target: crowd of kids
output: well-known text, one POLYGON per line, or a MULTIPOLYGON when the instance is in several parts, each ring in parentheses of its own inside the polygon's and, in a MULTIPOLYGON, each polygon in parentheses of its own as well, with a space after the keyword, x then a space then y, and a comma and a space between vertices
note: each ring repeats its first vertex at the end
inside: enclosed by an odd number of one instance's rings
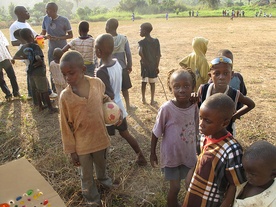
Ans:
MULTIPOLYGON (((276 147, 265 141, 255 142, 244 152, 237 139, 234 125, 235 121, 255 107, 255 102, 246 96, 247 92, 242 75, 233 71, 233 53, 227 49, 220 50, 209 66, 206 56, 208 40, 202 37, 195 37, 192 42, 193 52, 180 61, 180 68, 168 71, 167 84, 173 98, 162 104, 158 111, 152 131, 150 154, 151 167, 160 167, 165 180, 169 181, 169 190, 167 194, 167 207, 225 207, 254 206, 271 207, 276 206, 276 161, 276 147), (178 200, 181 187, 184 182, 187 190, 183 204, 178 200), (158 141, 160 141, 160 157, 157 153, 158 141)), ((107 189, 113 188, 112 180, 108 175, 107 170, 108 148, 110 144, 110 136, 114 135, 116 130, 129 144, 137 156, 136 163, 141 166, 147 165, 147 161, 137 141, 128 130, 127 112, 134 108, 130 105, 129 90, 132 86, 130 75, 132 68, 132 57, 127 37, 117 32, 119 21, 113 18, 108 19, 105 26, 106 34, 101 34, 95 40, 89 33, 89 22, 81 21, 78 26, 79 36, 68 43, 65 40, 73 37, 72 29, 67 18, 57 15, 57 5, 49 2, 46 7, 47 14, 43 21, 42 33, 49 42, 48 58, 51 77, 58 95, 59 109, 52 106, 49 95, 49 85, 46 74, 46 66, 43 52, 35 40, 36 34, 26 21, 30 17, 25 7, 16 7, 15 12, 18 18, 18 30, 12 31, 12 45, 21 46, 12 59, 8 49, 8 42, 0 30, 0 84, 7 100, 13 97, 4 80, 2 68, 4 68, 11 82, 14 97, 21 97, 12 64, 14 59, 27 60, 28 83, 34 106, 38 106, 40 111, 46 108, 52 113, 60 112, 60 125, 64 152, 70 155, 73 164, 79 168, 83 196, 90 206, 102 206, 100 193, 96 185, 95 178, 107 189), (114 126, 105 126, 102 103, 114 101, 121 110, 120 120, 114 126), (125 101, 125 107, 120 95, 121 91, 125 101)), ((150 104, 155 106, 155 84, 158 77, 161 54, 159 40, 151 36, 152 26, 149 22, 140 25, 140 36, 144 38, 138 42, 141 71, 141 85, 142 103, 146 104, 146 85, 150 84, 150 104)))

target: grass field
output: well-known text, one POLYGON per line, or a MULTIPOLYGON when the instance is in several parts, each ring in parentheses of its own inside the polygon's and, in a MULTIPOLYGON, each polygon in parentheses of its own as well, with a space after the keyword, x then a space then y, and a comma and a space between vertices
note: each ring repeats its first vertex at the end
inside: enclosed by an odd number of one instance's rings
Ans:
MULTIPOLYGON (((276 97, 275 93, 276 79, 276 44, 275 40, 276 24, 276 19, 262 18, 236 18, 232 21, 228 18, 193 18, 171 19, 167 20, 163 19, 153 19, 132 21, 120 21, 118 32, 128 36, 133 56, 133 71, 131 75, 133 86, 130 92, 131 103, 139 108, 129 114, 128 119, 130 131, 138 141, 145 155, 149 160, 151 132, 158 108, 166 100, 165 96, 171 97, 166 84, 167 71, 173 68, 178 68, 180 59, 192 52, 191 42, 194 36, 202 36, 209 39, 207 58, 209 62, 214 58, 218 50, 225 48, 230 49, 234 55, 234 70, 242 73, 248 90, 248 96, 256 102, 256 108, 237 121, 237 138, 245 148, 255 141, 261 139, 266 140, 276 145, 275 135, 276 131, 276 97), (142 105, 140 89, 141 85, 139 58, 137 48, 140 39, 139 32, 140 24, 147 21, 152 22, 154 29, 151 35, 160 39, 162 56, 160 64, 160 81, 156 86, 156 98, 159 106, 142 105), (163 83, 165 91, 161 88, 163 83)), ((4 93, 0 92, 0 144, 1 148, 0 159, 0 165, 20 157, 25 156, 56 190, 69 207, 85 206, 81 197, 80 184, 77 171, 71 164, 67 156, 63 154, 59 125, 59 114, 49 115, 46 111, 41 113, 32 107, 32 102, 24 100, 15 100, 11 102, 5 102, 4 93)), ((104 206, 112 207, 165 206, 168 183, 164 182, 159 169, 150 166, 140 167, 134 164, 135 154, 125 140, 117 136, 112 136, 108 163, 109 175, 119 184, 118 188, 108 192, 103 192, 103 200, 104 206)), ((24 64, 17 61, 14 66, 22 95, 26 95, 26 76, 24 64)), ((99 34, 104 33, 105 22, 90 23, 91 34, 95 37, 99 34)), ((182 202, 185 194, 182 188, 178 201, 182 202)), ((78 37, 76 24, 73 24, 74 37, 78 37)), ((17 48, 10 46, 11 53, 14 54, 17 48)), ((8 29, 3 29, 4 34, 9 38, 8 29)), ((35 31, 40 32, 40 27, 34 27, 35 31)), ((147 92, 148 102, 150 97, 148 87, 147 92)), ((5 80, 10 86, 7 76, 5 80)), ((48 50, 44 49, 45 55, 48 50)))

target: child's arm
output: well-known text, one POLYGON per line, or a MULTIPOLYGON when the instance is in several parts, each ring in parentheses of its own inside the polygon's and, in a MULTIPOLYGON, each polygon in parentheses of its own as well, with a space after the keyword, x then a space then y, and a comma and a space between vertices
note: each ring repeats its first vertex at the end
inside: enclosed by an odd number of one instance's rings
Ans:
POLYGON ((233 204, 235 196, 236 190, 236 186, 232 184, 231 186, 230 184, 225 194, 224 199, 220 207, 231 207, 233 204))
POLYGON ((132 71, 132 57, 129 45, 129 44, 128 40, 125 45, 125 51, 127 63, 127 66, 126 67, 129 73, 132 71))
POLYGON ((255 107, 255 104, 253 100, 246 96, 244 96, 241 92, 239 96, 238 102, 242 103, 244 106, 240 109, 233 115, 232 120, 234 121, 238 118, 239 118, 243 115, 250 111, 251 110, 255 107))
POLYGON ((64 53, 70 49, 72 47, 68 44, 66 45, 62 48, 62 52, 64 53))
POLYGON ((25 47, 23 45, 15 54, 13 58, 14 59, 18 60, 27 59, 27 56, 23 51, 25 47))
POLYGON ((155 133, 152 133, 151 146, 151 151, 150 158, 151 166, 153 167, 157 167, 158 163, 158 159, 156 153, 156 148, 158 140, 158 138, 153 134, 155 133))

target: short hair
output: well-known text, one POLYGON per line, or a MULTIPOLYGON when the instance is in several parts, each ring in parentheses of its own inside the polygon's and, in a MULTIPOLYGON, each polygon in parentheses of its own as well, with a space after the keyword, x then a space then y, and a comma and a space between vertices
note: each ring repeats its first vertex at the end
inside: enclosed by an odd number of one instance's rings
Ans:
POLYGON ((79 24, 79 31, 87 33, 89 30, 89 23, 86 21, 81 21, 79 24))
POLYGON ((145 22, 147 23, 143 23, 141 26, 141 28, 143 28, 146 32, 150 33, 153 29, 152 25, 150 24, 152 23, 145 22))
POLYGON ((233 63, 233 53, 228 49, 222 49, 218 51, 217 55, 220 56, 224 56, 230 58, 232 61, 233 63))
POLYGON ((107 20, 106 24, 108 24, 109 29, 113 30, 117 30, 117 29, 119 25, 119 24, 118 20, 114 18, 111 18, 107 20))
POLYGON ((251 145, 248 147, 243 156, 244 159, 256 160, 259 159, 269 162, 270 164, 275 163, 274 167, 275 165, 276 167, 276 147, 270 143, 266 141, 262 140, 255 142, 251 145))
POLYGON ((53 52, 53 57, 56 58, 60 59, 62 57, 63 53, 61 48, 55 48, 53 52))
POLYGON ((32 32, 29 28, 24 28, 20 30, 19 34, 22 39, 26 41, 28 40, 33 33, 32 32))
POLYGON ((58 10, 58 5, 54 2, 50 2, 48 3, 47 3, 46 7, 50 7, 55 11, 57 12, 58 10))
POLYGON ((172 91, 171 84, 170 86, 171 76, 176 73, 176 74, 187 73, 185 74, 190 74, 192 79, 192 85, 193 89, 195 88, 196 84, 196 77, 194 73, 191 68, 182 68, 178 69, 173 69, 168 72, 167 83, 167 85, 170 91, 172 91))
POLYGON ((16 30, 15 30, 13 34, 16 39, 21 39, 20 32, 22 29, 18 29, 16 30))
POLYGON ((14 13, 17 17, 18 15, 23 9, 27 9, 23 6, 16 6, 14 9, 14 13))
POLYGON ((60 61, 60 63, 65 62, 70 62, 75 63, 79 66, 84 66, 84 61, 82 56, 81 53, 77 52, 79 51, 72 50, 70 51, 68 51, 63 54, 62 57, 60 61))
POLYGON ((204 107, 215 110, 221 115, 223 120, 229 119, 233 116, 235 109, 235 104, 233 100, 227 95, 222 93, 217 93, 210 96, 202 103, 201 108, 204 107))
POLYGON ((111 55, 113 51, 114 47, 114 40, 112 36, 113 35, 111 35, 107 33, 99 35, 96 39, 96 43, 97 43, 99 48, 102 52, 104 54, 107 56, 107 55, 111 55))

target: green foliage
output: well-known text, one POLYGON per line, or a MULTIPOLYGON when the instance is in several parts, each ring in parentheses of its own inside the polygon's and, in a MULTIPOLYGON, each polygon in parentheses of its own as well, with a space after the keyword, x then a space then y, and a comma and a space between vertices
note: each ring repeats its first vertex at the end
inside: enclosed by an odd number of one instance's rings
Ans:
POLYGON ((8 7, 8 11, 10 16, 11 16, 13 20, 16 20, 17 18, 15 14, 14 15, 14 11, 15 5, 12 3, 10 3, 8 7))
POLYGON ((8 18, 8 16, 4 7, 3 5, 1 8, 0 6, 0 21, 6 21, 8 18))
POLYGON ((121 0, 119 3, 118 9, 122 11, 125 11, 134 12, 136 7, 142 7, 147 6, 147 3, 143 0, 121 0))

